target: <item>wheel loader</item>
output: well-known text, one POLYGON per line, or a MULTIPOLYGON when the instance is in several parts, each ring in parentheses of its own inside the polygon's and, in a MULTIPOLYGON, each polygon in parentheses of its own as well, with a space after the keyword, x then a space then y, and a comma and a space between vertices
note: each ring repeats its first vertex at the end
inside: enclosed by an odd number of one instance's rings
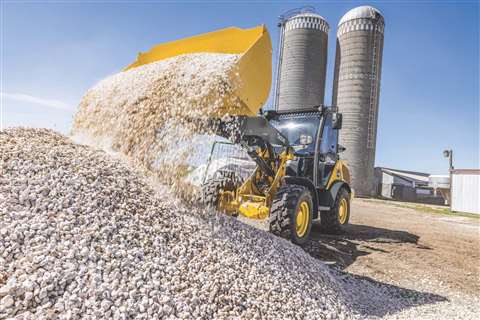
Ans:
POLYGON ((236 54, 240 56, 236 67, 232 69, 232 75, 240 79, 235 93, 242 107, 232 107, 226 102, 209 124, 215 132, 226 140, 214 143, 205 171, 203 182, 201 186, 202 203, 228 215, 235 216, 241 215, 253 219, 268 219, 270 232, 302 245, 308 240, 313 221, 319 218, 323 231, 338 232, 348 223, 350 215, 350 201, 352 192, 349 185, 350 179, 348 168, 339 157, 342 147, 337 144, 338 132, 342 124, 342 116, 335 107, 313 106, 288 112, 260 111, 268 97, 271 84, 271 40, 264 25, 249 29, 230 28, 158 45, 145 53, 140 53, 137 60, 125 69, 129 69, 178 55, 203 52, 236 54), (220 158, 216 156, 219 149, 232 149, 236 152, 220 158))
POLYGON ((320 218, 321 227, 325 232, 337 233, 349 222, 351 191, 349 184, 350 176, 347 167, 338 154, 343 148, 337 144, 338 132, 342 124, 342 116, 332 107, 321 106, 314 108, 284 112, 269 111, 259 116, 253 117, 240 116, 228 121, 219 121, 215 124, 217 134, 228 139, 235 145, 239 144, 256 166, 248 175, 241 174, 247 160, 239 161, 237 155, 215 152, 220 147, 225 148, 226 141, 214 143, 206 169, 206 175, 202 188, 202 199, 205 204, 215 208, 219 211, 234 216, 240 215, 254 219, 268 219, 269 229, 272 233, 288 239, 297 244, 303 244, 308 240, 313 221, 320 218), (216 160, 216 154, 221 154, 226 160, 212 171, 208 169, 216 160))

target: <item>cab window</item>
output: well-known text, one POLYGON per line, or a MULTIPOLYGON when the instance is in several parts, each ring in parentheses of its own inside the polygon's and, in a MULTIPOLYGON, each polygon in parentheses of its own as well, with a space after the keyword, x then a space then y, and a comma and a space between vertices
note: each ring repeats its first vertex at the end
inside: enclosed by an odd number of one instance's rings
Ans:
POLYGON ((319 118, 315 115, 310 115, 290 115, 280 116, 279 119, 273 120, 270 123, 278 129, 288 140, 290 144, 294 149, 296 154, 313 155, 315 148, 315 144, 319 123, 319 118))

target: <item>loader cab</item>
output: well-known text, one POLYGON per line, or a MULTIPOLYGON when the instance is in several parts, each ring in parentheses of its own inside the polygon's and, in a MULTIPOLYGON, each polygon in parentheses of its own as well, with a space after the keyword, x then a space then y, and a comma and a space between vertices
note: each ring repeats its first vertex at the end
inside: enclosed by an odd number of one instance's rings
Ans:
POLYGON ((305 177, 312 181, 315 186, 321 189, 325 187, 329 178, 338 159, 338 132, 341 127, 341 114, 332 111, 332 109, 326 107, 322 107, 317 111, 313 111, 285 112, 283 113, 275 112, 265 115, 269 122, 287 138, 294 151, 295 159, 290 162, 287 168, 287 175, 294 176, 305 177))

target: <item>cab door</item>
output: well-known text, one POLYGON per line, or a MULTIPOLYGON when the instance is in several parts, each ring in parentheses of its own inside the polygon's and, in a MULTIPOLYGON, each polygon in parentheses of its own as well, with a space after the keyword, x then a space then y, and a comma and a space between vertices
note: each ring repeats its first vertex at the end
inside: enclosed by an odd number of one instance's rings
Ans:
POLYGON ((333 128, 332 113, 327 113, 324 119, 324 123, 323 128, 320 139, 318 151, 318 185, 324 189, 332 173, 337 160, 338 160, 338 130, 333 128))

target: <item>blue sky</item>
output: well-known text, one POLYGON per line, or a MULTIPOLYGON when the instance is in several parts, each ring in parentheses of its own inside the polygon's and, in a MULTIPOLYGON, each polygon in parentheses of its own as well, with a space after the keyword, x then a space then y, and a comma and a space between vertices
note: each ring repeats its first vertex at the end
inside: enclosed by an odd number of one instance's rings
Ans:
POLYGON ((479 2, 433 2, 396 1, 368 2, 331 1, 323 2, 236 2, 232 1, 214 2, 114 2, 110 1, 81 3, 64 1, 50 2, 8 1, 2 3, 2 84, 3 126, 21 125, 52 128, 67 133, 76 107, 85 91, 101 79, 116 72, 134 60, 139 51, 145 51, 155 44, 230 26, 249 27, 265 23, 271 34, 275 51, 278 36, 277 23, 278 16, 287 10, 305 5, 312 5, 330 24, 326 104, 331 102, 336 26, 342 15, 355 6, 368 4, 377 7, 384 15, 386 22, 384 54, 381 89, 376 165, 435 173, 446 173, 448 165, 441 152, 446 148, 453 148, 456 168, 479 168, 479 2))

